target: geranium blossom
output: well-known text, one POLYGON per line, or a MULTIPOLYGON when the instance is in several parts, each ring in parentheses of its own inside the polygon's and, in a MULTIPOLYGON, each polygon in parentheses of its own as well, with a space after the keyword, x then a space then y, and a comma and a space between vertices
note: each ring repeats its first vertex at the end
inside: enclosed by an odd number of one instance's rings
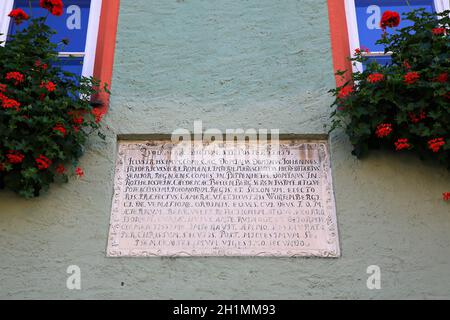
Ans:
POLYGON ((367 79, 368 82, 372 83, 376 83, 384 80, 384 75, 379 73, 373 73, 375 74, 370 74, 367 79))
POLYGON ((17 164, 22 163, 25 157, 23 154, 18 151, 11 150, 7 153, 6 157, 9 163, 13 164, 17 164))
POLYGON ((432 30, 432 33, 437 36, 445 34, 446 30, 445 28, 441 27, 437 28, 433 28, 432 30))
POLYGON ((43 155, 39 155, 39 157, 35 159, 35 161, 39 170, 44 170, 48 168, 52 163, 52 161, 43 155))
POLYGON ((392 131, 393 131, 392 124, 381 124, 377 127, 376 132, 376 136, 379 138, 381 138, 389 136, 392 131))
POLYGON ((17 101, 13 99, 8 98, 4 96, 0 95, 1 102, 4 109, 14 109, 17 111, 21 110, 20 109, 21 104, 17 101))
POLYGON ((370 52, 368 48, 362 47, 360 48, 355 49, 355 54, 360 55, 358 54, 364 53, 368 53, 370 52))
POLYGON ((409 85, 416 83, 420 78, 420 76, 418 72, 408 72, 404 77, 404 82, 409 85))
POLYGON ((58 124, 53 127, 53 131, 55 131, 59 132, 64 136, 66 136, 67 132, 67 131, 63 125, 59 124, 58 124))
POLYGON ((342 99, 345 98, 351 94, 354 90, 352 86, 346 86, 342 88, 341 88, 340 92, 339 90, 338 98, 342 99))
POLYGON ((45 88, 48 92, 52 92, 56 90, 56 86, 53 82, 49 81, 43 81, 40 86, 41 88, 45 88))
POLYGON ((24 82, 25 78, 24 75, 19 72, 10 72, 6 74, 5 79, 10 81, 13 80, 13 82, 16 86, 24 82))
POLYGON ((409 144, 409 140, 405 138, 401 139, 399 139, 395 142, 395 146, 397 151, 401 151, 402 150, 411 148, 411 145, 409 144))
POLYGON ((84 171, 79 167, 77 167, 75 171, 75 174, 79 177, 83 177, 84 175, 84 171))
POLYGON ((384 30, 388 27, 397 27, 400 23, 401 20, 400 17, 399 13, 398 13, 394 11, 390 11, 388 10, 383 13, 380 24, 380 27, 384 30))
POLYGON ((57 16, 61 16, 63 13, 63 4, 62 0, 40 0, 40 5, 41 7, 46 9, 53 15, 57 16))
POLYGON ((408 113, 408 116, 411 122, 415 124, 419 123, 420 121, 425 119, 427 118, 427 114, 426 113, 422 111, 417 116, 415 113, 411 112, 408 113))
POLYGON ((442 73, 432 80, 435 82, 442 83, 446 83, 448 80, 448 73, 444 72, 442 73))
POLYGON ((403 63, 403 67, 404 65, 405 69, 410 70, 411 68, 411 66, 408 60, 404 60, 403 63))
POLYGON ((64 174, 66 170, 63 164, 61 164, 56 168, 56 172, 59 174, 64 174))
POLYGON ((435 153, 439 152, 440 148, 445 145, 445 142, 443 138, 436 138, 438 139, 433 139, 429 141, 428 140, 428 145, 429 149, 433 151, 435 153))
POLYGON ((92 116, 93 114, 95 118, 95 122, 98 124, 101 121, 104 114, 104 112, 102 110, 98 108, 94 108, 92 111, 92 116))
POLYGON ((28 20, 29 18, 28 14, 27 14, 20 8, 16 8, 18 9, 14 9, 7 15, 13 19, 14 19, 15 24, 17 25, 21 24, 24 20, 28 20))
POLYGON ((43 63, 39 60, 36 60, 35 63, 35 67, 39 68, 45 71, 48 67, 49 66, 45 63, 43 63))

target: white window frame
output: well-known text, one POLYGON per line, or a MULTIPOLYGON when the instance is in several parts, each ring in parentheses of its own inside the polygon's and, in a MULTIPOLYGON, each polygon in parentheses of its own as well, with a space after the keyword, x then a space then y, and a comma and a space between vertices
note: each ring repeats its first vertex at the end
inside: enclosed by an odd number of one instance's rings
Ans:
MULTIPOLYGON (((87 77, 92 77, 94 70, 96 51, 100 19, 102 4, 102 0, 91 0, 90 10, 87 30, 85 50, 84 52, 60 52, 59 57, 84 57, 83 62, 82 76, 87 77)), ((11 20, 8 16, 9 12, 14 8, 14 0, 0 0, 0 35, 0 42, 5 43, 11 20)))
MULTIPOLYGON (((357 22, 356 8, 355 1, 357 0, 345 0, 345 6, 347 25, 351 57, 354 58, 356 49, 360 48, 359 32, 357 22)), ((434 3, 436 10, 438 13, 446 10, 450 10, 450 0, 434 0, 434 3)), ((362 63, 358 62, 352 65, 353 72, 362 72, 363 68, 362 63)), ((372 52, 368 53, 361 53, 366 56, 389 56, 389 53, 384 54, 384 52, 372 52)), ((414 2, 414 0, 409 1, 414 2)))

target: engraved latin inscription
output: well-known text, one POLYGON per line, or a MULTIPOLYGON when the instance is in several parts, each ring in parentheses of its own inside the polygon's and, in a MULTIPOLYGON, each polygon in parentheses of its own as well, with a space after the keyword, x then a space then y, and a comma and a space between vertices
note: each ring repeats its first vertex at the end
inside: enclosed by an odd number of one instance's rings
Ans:
POLYGON ((167 141, 119 141, 107 256, 305 256, 338 257, 340 253, 328 146, 326 141, 284 141, 277 145, 252 143, 173 144, 167 141))

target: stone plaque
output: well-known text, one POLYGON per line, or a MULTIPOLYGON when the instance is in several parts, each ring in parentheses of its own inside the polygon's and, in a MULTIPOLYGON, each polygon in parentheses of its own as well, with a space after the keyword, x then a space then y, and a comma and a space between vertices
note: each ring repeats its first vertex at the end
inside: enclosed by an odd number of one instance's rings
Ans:
POLYGON ((298 141, 222 143, 215 142, 207 144, 175 143, 167 141, 119 141, 107 255, 112 257, 127 256, 137 257, 158 256, 283 256, 288 257, 301 256, 340 257, 335 204, 327 140, 298 141))

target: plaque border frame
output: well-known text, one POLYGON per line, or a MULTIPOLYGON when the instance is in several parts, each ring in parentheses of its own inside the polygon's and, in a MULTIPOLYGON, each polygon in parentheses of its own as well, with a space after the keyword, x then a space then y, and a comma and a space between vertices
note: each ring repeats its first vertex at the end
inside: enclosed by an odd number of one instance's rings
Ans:
POLYGON ((328 139, 324 139, 321 134, 316 138, 296 138, 289 136, 289 138, 280 138, 280 144, 287 144, 290 146, 306 144, 319 144, 319 157, 322 157, 321 165, 323 174, 322 179, 326 179, 327 183, 323 183, 322 186, 328 187, 325 191, 327 195, 326 206, 326 223, 328 228, 327 237, 327 242, 335 247, 331 250, 311 249, 302 251, 290 252, 248 252, 243 254, 236 251, 231 254, 205 254, 194 250, 190 253, 186 252, 178 252, 175 254, 165 254, 159 250, 154 251, 138 250, 118 250, 114 249, 117 235, 116 229, 120 227, 120 220, 119 205, 122 199, 122 190, 125 178, 123 177, 125 162, 125 149, 124 145, 132 145, 142 151, 149 147, 173 145, 170 139, 160 136, 154 140, 145 136, 141 138, 135 136, 131 139, 118 136, 116 149, 117 151, 114 172, 114 178, 112 202, 106 254, 107 257, 113 258, 124 257, 135 258, 158 257, 232 257, 258 257, 271 258, 275 257, 294 258, 298 257, 309 258, 337 258, 341 257, 340 239, 339 237, 336 204, 332 172, 330 144, 328 139))

